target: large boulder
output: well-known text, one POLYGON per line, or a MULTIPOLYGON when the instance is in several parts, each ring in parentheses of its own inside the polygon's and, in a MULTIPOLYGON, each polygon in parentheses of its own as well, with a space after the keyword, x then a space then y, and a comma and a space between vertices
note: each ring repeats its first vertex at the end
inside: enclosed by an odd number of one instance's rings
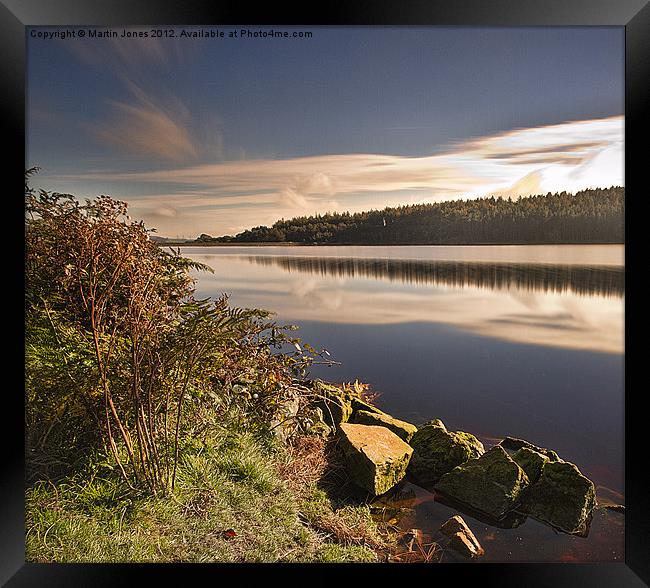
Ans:
POLYGON ((591 514, 596 503, 594 483, 584 476, 574 464, 562 461, 548 461, 543 467, 538 481, 529 488, 525 495, 521 510, 534 518, 547 523, 567 533, 574 534, 585 534, 588 529, 588 524, 591 514))
POLYGON ((522 498, 522 492, 528 485, 529 481, 524 471, 508 454, 501 446, 497 445, 481 456, 458 466, 443 476, 433 488, 445 495, 487 515, 491 518, 498 520, 502 518, 519 504, 522 498))
POLYGON ((437 419, 422 426, 414 433, 409 442, 414 451, 409 467, 409 474, 420 483, 432 483, 457 466, 473 458, 477 458, 484 453, 484 446, 474 435, 460 431, 454 432, 449 432, 441 421, 437 419))
POLYGON ((382 412, 372 412, 364 410, 360 410, 355 413, 354 420, 355 423, 368 425, 383 426, 387 428, 397 435, 402 439, 407 442, 411 439, 413 435, 417 430, 416 426, 404 421, 402 421, 382 412))
POLYGON ((381 495, 388 491, 404 478, 409 461, 413 452, 412 448, 390 430, 385 427, 346 423, 340 423, 340 445, 344 453, 348 471, 353 481, 373 495, 381 495))

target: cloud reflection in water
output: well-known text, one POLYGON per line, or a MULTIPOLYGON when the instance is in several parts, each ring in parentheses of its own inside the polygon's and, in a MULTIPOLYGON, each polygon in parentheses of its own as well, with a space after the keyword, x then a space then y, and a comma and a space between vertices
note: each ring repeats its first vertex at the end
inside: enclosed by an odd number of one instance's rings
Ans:
POLYGON ((356 324, 388 324, 412 322, 432 322, 448 324, 473 333, 516 342, 621 354, 623 350, 624 272, 623 265, 588 263, 551 263, 504 261, 458 261, 434 259, 407 259, 333 256, 319 257, 312 247, 308 255, 229 254, 222 250, 213 254, 192 254, 191 249, 183 252, 215 268, 215 275, 201 274, 198 286, 199 294, 214 296, 224 291, 231 293, 233 303, 242 306, 267 308, 277 312, 279 321, 315 321, 356 324))

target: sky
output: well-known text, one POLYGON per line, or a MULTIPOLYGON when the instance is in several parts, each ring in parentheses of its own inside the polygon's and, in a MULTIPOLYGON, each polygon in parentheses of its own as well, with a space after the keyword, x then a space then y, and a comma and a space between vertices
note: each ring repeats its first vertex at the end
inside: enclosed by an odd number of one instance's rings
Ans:
MULTIPOLYGON (((293 217, 329 212, 360 211, 399 205, 492 195, 515 196, 624 184, 624 29, 620 27, 467 28, 463 27, 275 27, 290 34, 288 38, 240 38, 241 27, 172 27, 175 38, 153 38, 149 28, 129 27, 128 32, 149 32, 146 38, 122 37, 123 27, 111 28, 119 37, 89 38, 89 28, 50 28, 27 29, 27 165, 42 168, 31 185, 84 198, 105 194, 128 202, 131 217, 141 219, 161 236, 194 238, 200 234, 223 235, 293 217), (224 37, 180 38, 181 31, 223 31, 224 37), (84 38, 44 38, 43 32, 85 31, 84 38), (311 38, 292 38, 296 31, 311 32, 311 38)), ((254 32, 271 28, 245 27, 254 32)))

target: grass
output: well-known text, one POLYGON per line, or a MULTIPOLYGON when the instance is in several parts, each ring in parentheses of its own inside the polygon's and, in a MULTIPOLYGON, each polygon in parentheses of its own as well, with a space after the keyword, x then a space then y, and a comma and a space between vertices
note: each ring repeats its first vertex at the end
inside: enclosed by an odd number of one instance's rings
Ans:
POLYGON ((174 496, 158 498, 130 493, 113 472, 90 461, 84 470, 57 482, 39 481, 28 488, 26 504, 26 559, 32 562, 372 562, 381 560, 390 541, 373 520, 368 506, 350 499, 346 492, 349 485, 333 458, 333 444, 317 437, 300 437, 287 447, 276 445, 250 433, 228 432, 192 452, 180 463, 174 496))

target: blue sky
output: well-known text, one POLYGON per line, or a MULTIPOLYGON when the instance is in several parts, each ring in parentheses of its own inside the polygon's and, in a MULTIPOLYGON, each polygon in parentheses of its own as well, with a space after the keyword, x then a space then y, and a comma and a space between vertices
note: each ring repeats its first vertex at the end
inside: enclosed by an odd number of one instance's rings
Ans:
POLYGON ((355 211, 394 205, 498 193, 515 195, 623 183, 624 31, 618 27, 545 28, 373 27, 355 28, 306 27, 314 36, 309 39, 228 39, 227 34, 242 27, 219 27, 226 39, 41 39, 28 36, 27 163, 43 168, 34 185, 86 197, 106 193, 129 202, 132 214, 167 236, 235 233, 247 227, 297 215, 339 210, 355 211))

